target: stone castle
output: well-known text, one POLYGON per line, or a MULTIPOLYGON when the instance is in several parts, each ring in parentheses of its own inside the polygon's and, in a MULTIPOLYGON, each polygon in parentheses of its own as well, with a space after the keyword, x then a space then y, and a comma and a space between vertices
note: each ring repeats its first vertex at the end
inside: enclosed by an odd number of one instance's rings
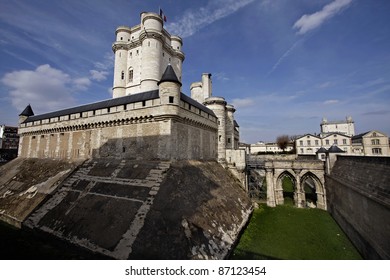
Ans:
POLYGON ((107 100, 39 115, 35 115, 29 104, 19 117, 19 130, 20 136, 19 157, 58 158, 75 160, 79 159, 111 157, 129 159, 142 159, 179 160, 184 159, 213 160, 238 166, 244 164, 245 156, 244 151, 238 150, 239 132, 238 125, 234 118, 235 108, 227 103, 224 98, 212 96, 211 74, 202 74, 201 82, 191 83, 191 98, 181 92, 182 66, 185 56, 182 50, 183 41, 180 37, 171 35, 164 29, 162 17, 157 14, 143 12, 141 16, 141 24, 131 27, 119 26, 116 31, 116 39, 112 47, 115 57, 113 89, 113 98, 107 100))

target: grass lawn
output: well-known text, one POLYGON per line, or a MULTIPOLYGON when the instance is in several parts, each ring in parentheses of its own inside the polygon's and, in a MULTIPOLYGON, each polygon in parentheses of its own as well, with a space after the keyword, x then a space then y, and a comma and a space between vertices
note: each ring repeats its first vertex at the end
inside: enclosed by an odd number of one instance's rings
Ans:
POLYGON ((262 204, 259 208, 255 210, 248 226, 231 256, 231 259, 275 259, 298 260, 337 260, 345 259, 350 260, 361 259, 360 255, 328 212, 318 209, 301 209, 289 206, 280 206, 272 208, 262 204))

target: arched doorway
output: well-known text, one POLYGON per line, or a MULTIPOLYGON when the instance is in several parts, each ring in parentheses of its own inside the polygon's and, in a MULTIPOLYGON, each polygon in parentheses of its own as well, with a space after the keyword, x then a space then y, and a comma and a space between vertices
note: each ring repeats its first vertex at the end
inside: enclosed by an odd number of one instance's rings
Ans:
POLYGON ((302 189, 305 195, 305 203, 304 205, 309 208, 317 208, 317 202, 318 200, 317 191, 321 186, 321 184, 316 176, 310 172, 308 172, 303 176, 301 181, 302 189))
POLYGON ((290 173, 286 171, 281 174, 278 179, 280 185, 283 191, 283 204, 292 206, 296 205, 295 200, 296 202, 296 181, 294 177, 290 173))

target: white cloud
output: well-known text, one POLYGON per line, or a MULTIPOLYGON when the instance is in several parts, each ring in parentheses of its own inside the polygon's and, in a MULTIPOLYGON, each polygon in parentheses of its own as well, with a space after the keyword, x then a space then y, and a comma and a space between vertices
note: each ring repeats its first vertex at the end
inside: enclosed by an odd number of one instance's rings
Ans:
POLYGON ((297 34, 304 34, 322 25, 325 21, 329 19, 348 6, 353 0, 334 0, 334 1, 324 6, 321 11, 316 12, 311 14, 307 14, 303 15, 300 19, 296 21, 293 27, 294 29, 298 29, 297 34))
POLYGON ((101 81, 105 80, 107 79, 107 75, 110 73, 107 71, 90 70, 91 78, 92 80, 101 81))
POLYGON ((83 78, 77 78, 73 80, 73 84, 76 90, 80 90, 83 91, 87 90, 91 83, 90 79, 86 77, 81 77, 83 78))
POLYGON ((202 28, 206 26, 235 12, 241 8, 253 2, 255 0, 211 0, 207 6, 200 8, 196 10, 189 10, 184 13, 183 17, 176 22, 170 23, 166 27, 170 32, 172 34, 178 35, 184 38, 192 35, 202 28))
POLYGON ((55 110, 66 107, 73 106, 75 101, 72 95, 74 88, 79 89, 85 89, 89 86, 90 82, 88 78, 81 78, 73 79, 67 74, 60 70, 53 68, 50 65, 46 64, 37 67, 35 70, 25 70, 15 71, 5 74, 0 81, 5 85, 10 88, 9 95, 13 106, 21 112, 26 106, 26 105, 31 104, 35 113, 42 113, 55 110))
POLYGON ((216 80, 222 81, 226 81, 230 80, 230 79, 225 72, 216 72, 218 73, 213 73, 213 78, 214 76, 216 80))
POLYGON ((233 99, 232 104, 237 108, 241 108, 250 107, 256 104, 255 100, 254 100, 250 98, 241 98, 243 99, 237 98, 239 99, 233 99))
POLYGON ((339 100, 335 99, 330 99, 332 100, 327 100, 322 103, 325 105, 331 105, 339 103, 339 100))

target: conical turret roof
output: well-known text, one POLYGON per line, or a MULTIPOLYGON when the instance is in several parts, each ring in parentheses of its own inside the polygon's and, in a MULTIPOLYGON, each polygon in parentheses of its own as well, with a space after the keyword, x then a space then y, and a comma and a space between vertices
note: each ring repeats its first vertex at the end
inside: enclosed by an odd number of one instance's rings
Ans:
POLYGON ((334 145, 333 145, 328 149, 328 153, 343 153, 346 151, 341 150, 338 146, 334 145))
POLYGON ((182 85, 182 84, 177 77, 173 68, 169 63, 161 79, 157 84, 158 85, 163 82, 172 82, 182 85))
POLYGON ((22 111, 23 112, 18 115, 21 116, 25 116, 29 117, 30 116, 34 116, 34 113, 30 105, 30 104, 22 111))

